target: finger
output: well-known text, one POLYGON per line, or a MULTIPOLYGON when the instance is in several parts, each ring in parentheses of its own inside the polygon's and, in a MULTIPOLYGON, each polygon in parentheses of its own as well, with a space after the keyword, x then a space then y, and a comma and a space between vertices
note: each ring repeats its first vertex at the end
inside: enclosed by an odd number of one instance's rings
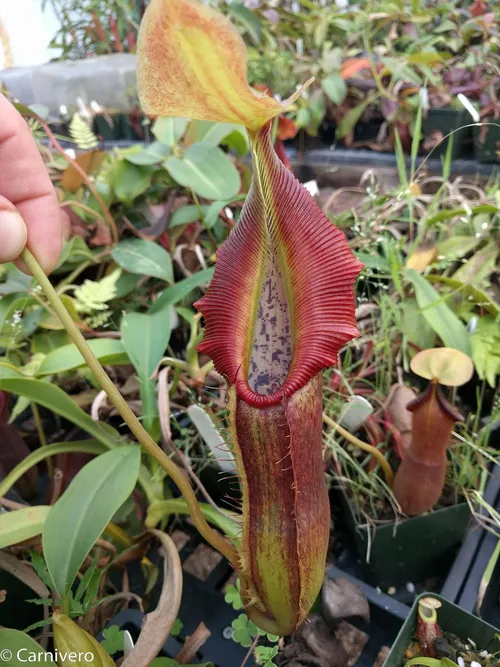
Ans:
POLYGON ((27 124, 11 104, 0 93, 0 195, 14 204, 27 226, 27 244, 45 271, 49 272, 55 267, 60 253, 62 241, 61 215, 57 198, 45 166, 27 124))
POLYGON ((11 261, 20 255, 26 244, 27 238, 27 229, 23 219, 14 206, 6 199, 0 196, 0 264, 11 261))

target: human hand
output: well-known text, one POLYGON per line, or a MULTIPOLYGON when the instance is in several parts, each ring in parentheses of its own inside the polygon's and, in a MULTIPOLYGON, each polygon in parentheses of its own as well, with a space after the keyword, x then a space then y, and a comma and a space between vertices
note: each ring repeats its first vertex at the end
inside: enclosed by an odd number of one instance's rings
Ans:
MULTIPOLYGON (((26 122, 4 96, 0 93, 0 264, 17 259, 26 244, 47 274, 54 269, 60 254, 62 242, 62 232, 61 213, 56 194, 42 159, 26 122)), ((20 259, 15 262, 21 270, 28 271, 20 259)))

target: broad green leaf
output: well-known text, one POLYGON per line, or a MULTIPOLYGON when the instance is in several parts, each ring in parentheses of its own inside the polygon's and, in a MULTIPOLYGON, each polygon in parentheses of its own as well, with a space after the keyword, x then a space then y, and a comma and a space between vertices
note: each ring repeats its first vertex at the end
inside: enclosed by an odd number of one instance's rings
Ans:
POLYGON ((342 139, 353 129, 360 119, 366 108, 373 100, 372 99, 368 99, 349 110, 342 118, 337 128, 337 138, 342 139))
POLYGON ((35 640, 25 633, 17 630, 5 628, 0 628, 0 664, 4 664, 9 667, 26 667, 26 663, 34 667, 44 667, 53 661, 52 656, 47 653, 35 640))
POLYGON ((20 373, 16 374, 15 369, 1 364, 0 369, 0 390, 4 390, 16 395, 23 396, 36 403, 45 407, 53 412, 62 416, 111 449, 121 444, 117 434, 113 434, 113 430, 108 426, 95 421, 85 412, 61 389, 55 385, 38 379, 23 377, 20 373))
POLYGON ((208 121, 196 120, 191 123, 188 133, 190 144, 194 144, 200 142, 216 147, 225 142, 225 138, 236 130, 245 133, 244 127, 240 125, 229 123, 216 123, 208 121))
POLYGON ((100 455, 79 471, 64 493, 52 507, 45 522, 42 538, 43 550, 47 567, 56 591, 62 596, 66 596, 71 587, 84 560, 116 512, 133 491, 139 474, 141 451, 138 445, 120 447, 100 455))
POLYGON ((250 151, 250 146, 248 136, 244 127, 239 125, 235 125, 233 131, 226 135, 221 142, 222 145, 226 146, 231 150, 235 151, 238 158, 244 157, 250 151))
POLYGON ((408 279, 413 284, 417 301, 424 317, 446 346, 458 349, 471 357, 471 347, 469 335, 464 325, 447 304, 442 295, 438 294, 427 280, 413 269, 406 269, 405 274, 408 279))
POLYGON ((31 287, 33 278, 30 276, 23 273, 13 264, 9 263, 6 267, 6 279, 4 282, 0 282, 0 295, 12 294, 13 293, 28 292, 31 287))
POLYGON ((171 152, 171 147, 163 142, 156 141, 145 147, 134 147, 122 152, 122 156, 130 163, 140 166, 148 166, 157 164, 163 161, 171 152))
POLYGON ((168 225, 169 229, 179 226, 185 225, 202 220, 204 215, 207 210, 208 206, 185 205, 174 211, 168 225))
POLYGON ((132 312, 124 315, 121 324, 121 333, 123 346, 139 375, 149 379, 155 370, 164 353, 169 341, 171 332, 170 307, 168 306, 151 314, 132 312))
POLYGON ((208 199, 216 200, 221 199, 228 199, 236 195, 240 189, 241 183, 239 172, 233 162, 220 148, 201 142, 188 147, 181 158, 177 157, 169 157, 163 164, 173 179, 182 186, 192 189, 198 196, 208 199))
POLYGON ((114 294, 113 298, 118 299, 127 296, 131 293, 136 290, 140 281, 141 281, 142 277, 141 275, 126 273, 128 272, 122 272, 120 276, 116 282, 114 288, 114 294))
POLYGON ((436 248, 438 257, 442 256, 448 259, 455 259, 460 258, 466 255, 476 247, 480 243, 481 239, 477 237, 455 235, 439 243, 436 248))
POLYGON ((111 183, 115 194, 119 201, 126 203, 131 203, 148 189, 151 183, 153 171, 146 167, 141 167, 131 163, 126 160, 120 160, 114 167, 111 174, 111 183))
POLYGON ((111 255, 116 263, 131 273, 136 274, 141 274, 162 279, 168 282, 173 282, 173 274, 172 261, 168 252, 158 244, 148 240, 136 238, 137 239, 127 239, 113 248, 111 255))
POLYGON ((436 334, 424 317, 415 298, 405 298, 401 305, 402 311, 399 327, 406 337, 408 341, 412 343, 421 349, 433 348, 436 338, 436 334))
POLYGON ((365 268, 377 270, 381 273, 389 274, 390 270, 389 262, 386 258, 379 255, 371 255, 367 253, 361 252, 356 252, 356 257, 364 264, 365 268))
POLYGON ((181 139, 185 132, 188 124, 188 120, 183 118, 167 117, 158 117, 153 125, 152 132, 158 141, 171 147, 177 143, 181 139))
POLYGON ((64 345, 68 344, 69 338, 67 332, 65 331, 52 331, 34 335, 31 339, 31 351, 33 355, 40 354, 46 355, 64 345))
POLYGON ((345 82, 342 78, 339 73, 335 72, 322 80, 321 84, 324 91, 331 100, 333 102, 338 105, 344 101, 347 93, 347 86, 345 82))
POLYGON ((240 2, 231 2, 227 7, 229 14, 239 21, 241 23, 255 43, 260 43, 262 34, 262 27, 256 14, 250 9, 240 2))
POLYGON ((161 310, 168 305, 174 305, 189 295, 195 289, 207 283, 209 283, 214 273, 215 268, 209 268, 198 272, 180 281, 172 286, 165 289, 151 307, 149 313, 153 314, 161 310))
POLYGON ((499 252, 498 243, 494 240, 492 240, 478 251, 452 275, 452 279, 468 284, 481 285, 482 282, 485 281, 496 268, 496 262, 499 252))
MULTIPOLYGON (((74 344, 69 344, 61 347, 48 354, 41 364, 38 370, 38 376, 50 375, 75 369, 87 365, 82 356, 74 344)), ((107 338, 87 340, 87 344, 98 359, 103 365, 116 365, 125 364, 130 361, 121 340, 107 338)))
POLYGON ((142 415, 145 427, 148 432, 152 433, 158 413, 156 394, 156 383, 151 377, 164 354, 170 338, 171 330, 171 307, 168 303, 164 308, 152 314, 147 314, 132 312, 127 314, 122 318, 121 327, 122 342, 136 370, 139 379, 142 405, 142 415))
POLYGON ((33 537, 42 533, 43 527, 51 506, 34 506, 7 512, 0 514, 0 549, 3 549, 33 537))

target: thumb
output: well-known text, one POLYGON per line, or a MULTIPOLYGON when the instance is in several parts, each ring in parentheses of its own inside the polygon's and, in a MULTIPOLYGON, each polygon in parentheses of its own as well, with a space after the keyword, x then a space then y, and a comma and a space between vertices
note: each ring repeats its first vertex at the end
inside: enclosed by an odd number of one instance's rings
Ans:
POLYGON ((0 264, 8 262, 18 257, 25 247, 27 240, 27 229, 22 217, 15 207, 4 197, 0 196, 0 264))

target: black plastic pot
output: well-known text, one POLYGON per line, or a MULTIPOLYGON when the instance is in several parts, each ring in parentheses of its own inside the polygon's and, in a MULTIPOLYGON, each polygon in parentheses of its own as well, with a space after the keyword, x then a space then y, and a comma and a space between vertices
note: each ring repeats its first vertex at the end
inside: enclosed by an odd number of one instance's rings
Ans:
MULTIPOLYGON (((475 521, 471 524, 466 537, 441 591, 441 595, 470 613, 479 613, 482 618, 494 625, 500 626, 500 561, 496 566, 488 586, 485 592, 481 608, 477 609, 478 598, 482 579, 498 542, 496 535, 480 527, 479 523, 475 521)), ((499 511, 500 509, 500 476, 491 476, 484 493, 484 501, 499 511)), ((480 508, 478 513, 484 516, 486 512, 485 508, 480 508)))
MULTIPOLYGON (((464 155, 470 147, 471 128, 466 126, 471 123, 471 118, 469 113, 465 109, 459 110, 446 108, 442 109, 429 109, 427 116, 423 119, 422 132, 424 137, 429 136, 432 132, 439 131, 445 138, 450 132, 454 132, 453 135, 452 159, 458 158, 464 155)), ((437 145, 432 152, 432 157, 437 157, 445 154, 448 146, 449 137, 437 145)))
MULTIPOLYGON (((182 524, 182 531, 190 536, 188 541, 182 548, 179 553, 183 568, 183 591, 178 618, 184 623, 179 637, 168 637, 160 656, 174 658, 180 650, 184 639, 195 631, 202 621, 212 633, 200 650, 194 664, 210 661, 217 667, 234 667, 241 664, 248 650, 233 641, 231 637, 232 631, 231 622, 243 612, 234 610, 232 606, 225 602, 222 590, 234 570, 223 557, 205 581, 184 570, 186 559, 201 545, 205 544, 200 535, 187 522, 182 524)), ((139 636, 144 616, 139 610, 126 610, 115 615, 106 626, 118 625, 121 629, 128 630, 135 642, 139 636)), ((157 606, 161 586, 161 577, 151 595, 150 610, 157 606)), ((143 592, 137 589, 141 574, 137 573, 137 577, 131 577, 131 590, 139 594, 143 592)), ((255 664, 251 658, 246 664, 253 667, 255 664)))
POLYGON ((463 539, 470 519, 469 507, 465 502, 424 515, 403 520, 396 524, 392 523, 376 527, 374 531, 367 526, 360 525, 357 520, 355 510, 342 488, 339 494, 347 526, 353 538, 366 580, 371 584, 383 588, 402 585, 408 582, 417 582, 429 577, 439 577, 445 574, 453 561, 456 551, 463 539))
POLYGON ((143 139, 143 137, 139 137, 133 127, 130 114, 126 113, 119 113, 117 114, 96 115, 93 124, 93 129, 96 134, 105 141, 135 141, 143 139))
MULTIPOLYGON (((500 121, 495 121, 495 119, 490 119, 490 123, 496 123, 473 128, 474 154, 476 160, 483 163, 491 163, 500 162, 499 151, 500 153, 500 121)), ((488 122, 487 118, 483 121, 488 122)))
POLYGON ((438 611, 438 622, 442 630, 452 633, 465 640, 473 640, 479 649, 485 649, 492 653, 500 650, 500 642, 495 636, 498 631, 492 626, 443 598, 434 594, 425 593, 416 600, 408 617, 399 633, 388 657, 382 667, 403 667, 407 661, 404 653, 411 642, 417 626, 417 614, 418 600, 424 597, 431 596, 441 601, 442 605, 438 611))

